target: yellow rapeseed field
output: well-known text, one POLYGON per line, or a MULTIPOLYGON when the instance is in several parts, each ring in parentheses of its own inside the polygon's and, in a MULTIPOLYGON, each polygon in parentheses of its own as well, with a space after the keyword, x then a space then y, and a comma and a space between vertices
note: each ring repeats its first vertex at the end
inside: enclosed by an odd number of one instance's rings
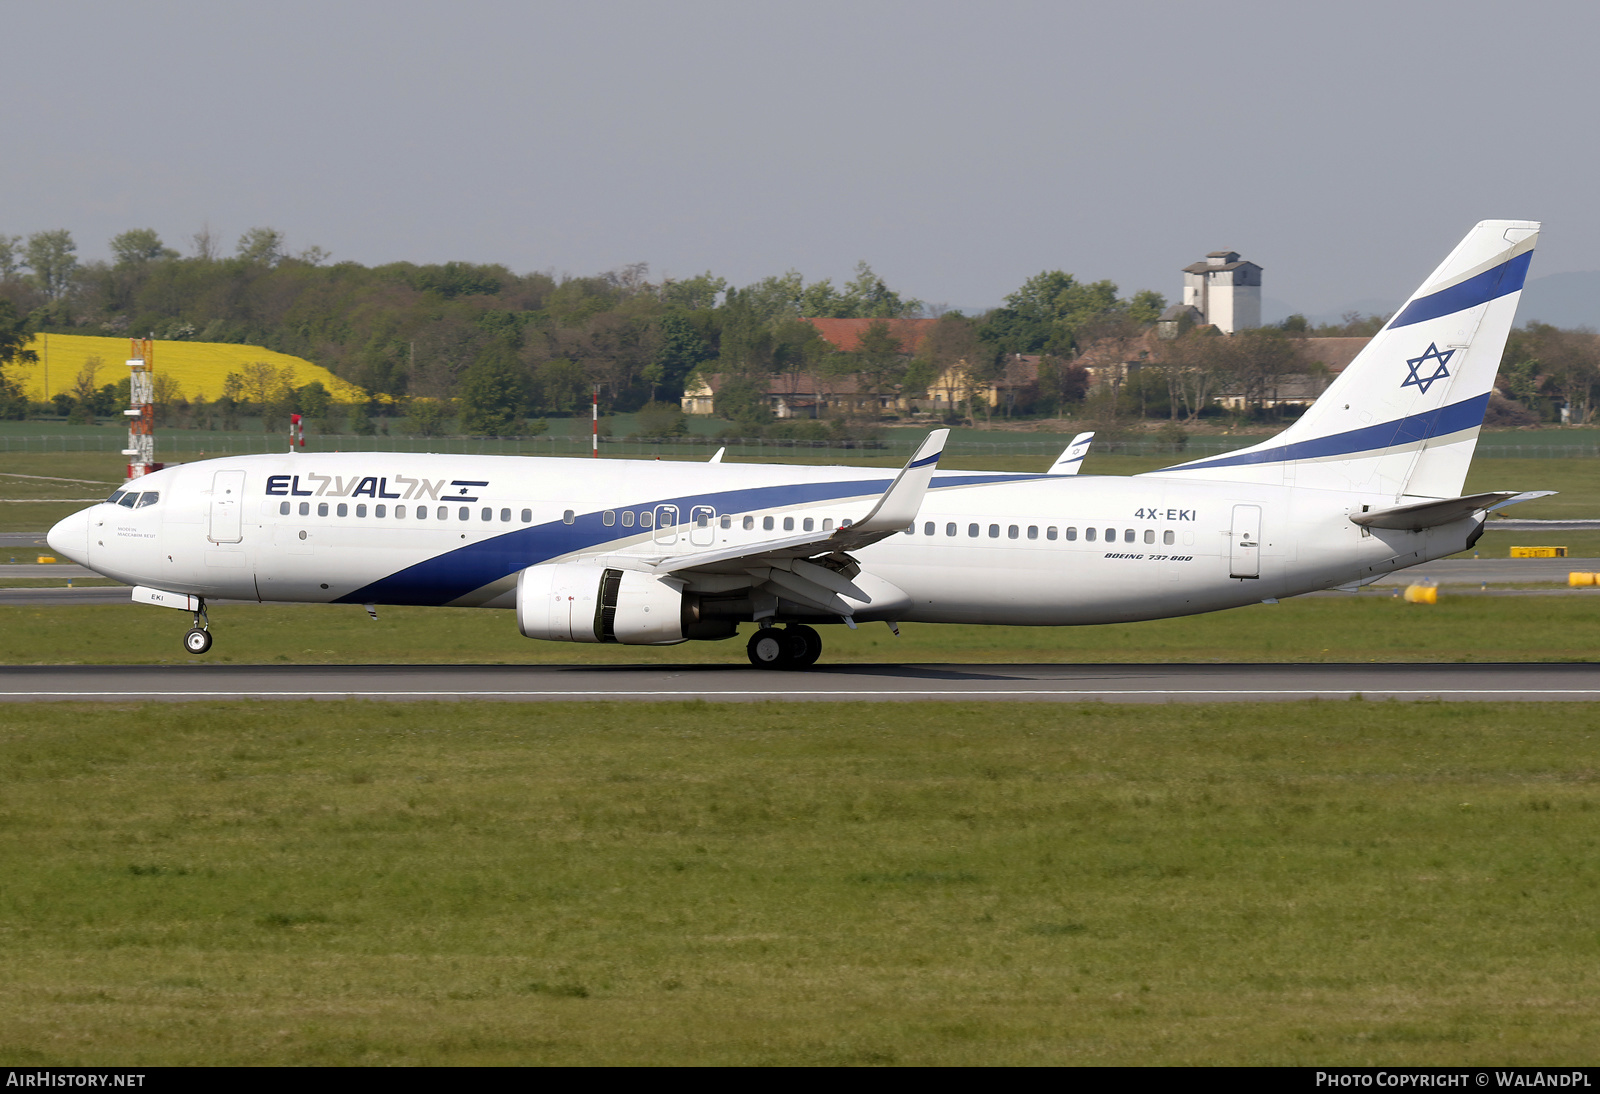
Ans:
MULTIPOLYGON (((155 374, 169 376, 180 384, 183 397, 215 399, 221 395, 226 375, 254 362, 265 362, 279 369, 293 368, 293 387, 319 380, 341 402, 365 398, 359 388, 334 376, 330 371, 307 360, 252 345, 156 340, 153 353, 155 374)), ((60 392, 70 392, 81 369, 91 357, 99 357, 102 365, 96 376, 95 387, 117 382, 129 375, 125 362, 131 358, 129 338, 50 334, 36 336, 29 347, 40 356, 32 365, 13 362, 6 372, 20 382, 27 397, 43 401, 60 392)))

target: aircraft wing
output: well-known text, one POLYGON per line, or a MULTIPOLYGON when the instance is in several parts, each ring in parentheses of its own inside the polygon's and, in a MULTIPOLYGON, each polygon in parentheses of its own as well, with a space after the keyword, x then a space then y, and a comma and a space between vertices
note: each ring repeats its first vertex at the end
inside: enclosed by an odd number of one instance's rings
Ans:
POLYGON ((1480 511, 1490 511, 1512 504, 1556 493, 1549 491, 1519 493, 1506 491, 1484 493, 1454 498, 1422 501, 1369 512, 1351 514, 1349 520, 1361 526, 1414 531, 1450 523, 1462 519, 1480 511))
POLYGON ((825 533, 808 533, 694 553, 642 559, 648 571, 660 574, 707 573, 748 575, 753 585, 768 587, 776 594, 848 618, 855 610, 840 597, 847 596, 861 603, 871 603, 874 598, 853 581, 860 569, 846 554, 904 530, 916 518, 950 431, 938 428, 927 436, 865 518, 825 533), (828 565, 807 560, 827 556, 828 565))
POLYGON ((1048 471, 1049 475, 1076 475, 1081 468, 1083 460, 1091 446, 1095 433, 1091 431, 1077 434, 1048 471))

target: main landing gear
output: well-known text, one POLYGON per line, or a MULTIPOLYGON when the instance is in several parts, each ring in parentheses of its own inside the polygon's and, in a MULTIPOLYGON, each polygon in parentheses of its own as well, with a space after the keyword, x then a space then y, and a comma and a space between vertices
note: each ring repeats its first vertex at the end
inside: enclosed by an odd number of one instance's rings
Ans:
POLYGON ((211 648, 213 640, 209 632, 209 620, 204 600, 200 598, 198 607, 193 616, 193 626, 183 638, 185 649, 192 655, 203 655, 211 648))
POLYGON ((817 631, 808 626, 792 624, 784 628, 763 626, 749 639, 746 652, 752 664, 759 668, 794 670, 808 668, 819 659, 822 649, 822 641, 817 631))

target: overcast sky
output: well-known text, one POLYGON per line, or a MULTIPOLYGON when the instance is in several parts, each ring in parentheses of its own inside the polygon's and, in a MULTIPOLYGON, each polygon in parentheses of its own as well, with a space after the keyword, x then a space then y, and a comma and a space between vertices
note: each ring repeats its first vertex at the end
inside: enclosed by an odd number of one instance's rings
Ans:
POLYGON ((966 308, 991 304, 1047 267, 1177 296, 1181 267, 1214 249, 1235 249, 1265 267, 1263 296, 1314 314, 1406 295, 1477 219, 1542 218, 1547 230, 1532 275, 1600 268, 1594 62, 1600 7, 1590 3, 997 2, 451 3, 6 2, 0 143, 0 233, 69 227, 84 258, 105 257, 110 235, 149 226, 182 251, 203 224, 228 245, 256 224, 284 230, 292 250, 319 244, 340 261, 498 262, 520 271, 590 274, 641 260, 658 276, 713 271, 740 285, 794 267, 809 279, 845 279, 863 257, 902 293, 966 308))

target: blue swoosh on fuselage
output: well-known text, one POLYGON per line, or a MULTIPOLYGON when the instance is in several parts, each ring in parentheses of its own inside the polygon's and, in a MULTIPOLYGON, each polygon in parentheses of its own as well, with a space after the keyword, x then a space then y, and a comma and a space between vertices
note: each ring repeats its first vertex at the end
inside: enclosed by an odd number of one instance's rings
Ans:
MULTIPOLYGON (((617 540, 619 528, 604 526, 599 510, 576 515, 573 524, 556 521, 520 528, 434 556, 337 598, 334 602, 437 606, 447 604, 483 587, 533 565, 617 540)), ((712 506, 719 515, 795 506, 822 501, 882 494, 893 479, 774 485, 620 505, 613 508, 644 510, 676 505, 685 519, 694 506, 712 506)), ((1060 476, 1029 474, 1005 475, 962 475, 936 476, 931 488, 1041 479, 1059 482, 1060 476)))

